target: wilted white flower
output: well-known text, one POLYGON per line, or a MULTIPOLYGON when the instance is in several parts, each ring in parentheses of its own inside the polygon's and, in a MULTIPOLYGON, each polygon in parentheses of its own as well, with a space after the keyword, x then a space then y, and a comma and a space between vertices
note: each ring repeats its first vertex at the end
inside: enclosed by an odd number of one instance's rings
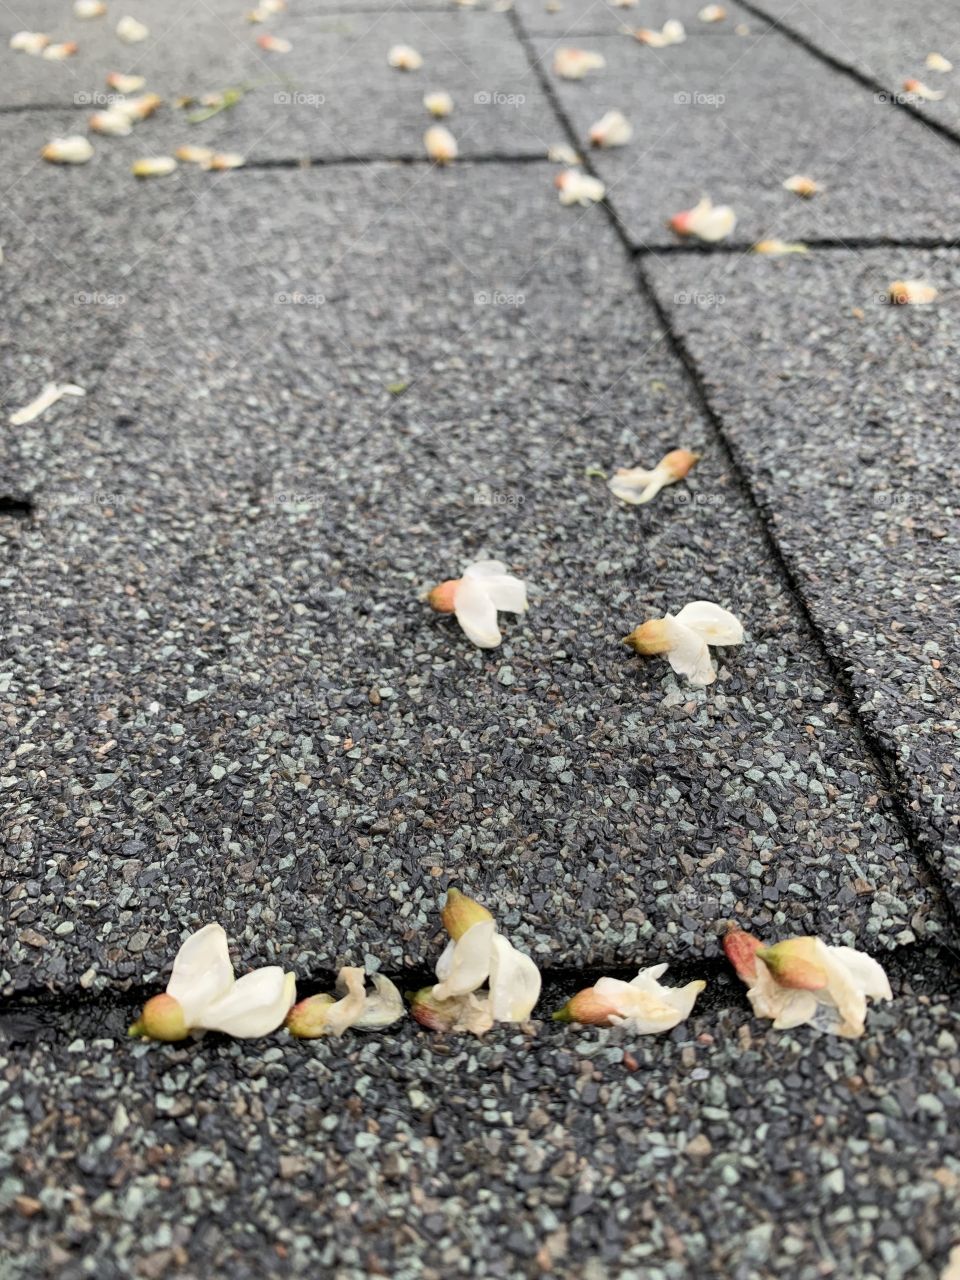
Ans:
POLYGON ((423 103, 428 112, 436 118, 443 118, 448 116, 452 113, 454 105, 451 95, 443 90, 424 94, 423 103))
POLYGON ((577 169, 569 169, 557 175, 554 181, 559 193, 560 203, 566 206, 576 204, 586 206, 604 199, 605 187, 601 181, 577 169))
POLYGON ((643 656, 665 655, 676 674, 687 676, 690 683, 696 686, 707 686, 715 681, 716 673, 712 665, 708 645, 725 646, 741 644, 744 638, 743 626, 733 614, 708 601, 695 601, 683 607, 677 615, 666 614, 663 618, 650 620, 637 628, 623 642, 643 656))
POLYGON ((923 281, 913 280, 899 280, 891 283, 888 288, 888 292, 891 303, 895 305, 921 305, 928 304, 934 301, 938 295, 938 290, 933 286, 923 281))
POLYGON ((32 56, 40 56, 50 42, 50 36, 45 33, 24 31, 13 33, 8 44, 12 50, 23 52, 32 56))
POLYGON ((428 157, 435 163, 439 165, 446 165, 457 157, 458 151, 456 140, 450 130, 440 125, 433 125, 424 134, 424 144, 428 157))
POLYGON ((48 162, 60 164, 82 164, 88 162, 94 154, 94 150, 88 139, 81 135, 72 135, 67 137, 54 139, 41 150, 41 157, 48 162))
POLYGON ((564 143, 550 145, 548 149, 547 154, 547 158, 550 162, 562 164, 568 166, 575 166, 581 164, 581 159, 571 146, 564 143))
POLYGON ((936 52, 932 52, 927 55, 925 62, 926 67, 939 73, 949 73, 953 68, 953 64, 945 57, 941 54, 936 52))
POLYGON ((681 988, 669 988, 658 981, 668 968, 666 963, 639 970, 636 977, 629 982, 607 977, 600 978, 592 987, 580 991, 552 1016, 555 1021, 611 1026, 618 1025, 635 1034, 654 1034, 669 1031, 690 1016, 698 995, 707 986, 704 980, 692 981, 681 988))
POLYGON ((254 23, 261 23, 286 9, 286 0, 261 0, 260 4, 246 14, 248 21, 254 23))
POLYGON ((562 47, 557 49, 554 58, 553 67, 554 73, 563 78, 573 80, 580 80, 590 71, 600 69, 605 66, 605 59, 601 54, 570 47, 562 47))
POLYGON ((212 923, 192 934, 183 944, 177 954, 166 993, 154 997, 146 1003, 139 1019, 131 1026, 129 1034, 164 1041, 182 1041, 193 1031, 218 1031, 239 1038, 256 1038, 267 1035, 281 1025, 296 998, 295 976, 276 965, 253 970, 237 981, 231 964, 226 934, 220 925, 212 923))
POLYGON ((520 614, 524 613, 528 606, 526 586, 523 581, 507 573, 505 565, 497 561, 481 561, 467 566, 461 578, 442 582, 428 594, 428 602, 435 611, 442 613, 454 613, 463 631, 474 644, 482 648, 493 648, 501 643, 502 638, 497 619, 498 610, 520 614))
POLYGON ((81 397, 86 394, 84 389, 74 384, 64 384, 48 383, 37 397, 23 408, 13 413, 9 418, 10 425, 17 426, 28 424, 33 421, 64 396, 81 397))
POLYGON ((724 20, 727 16, 726 11, 721 5, 713 3, 706 6, 699 11, 698 17, 701 22, 708 23, 714 23, 724 20))
POLYGON ((758 241, 753 247, 753 252, 763 255, 774 256, 780 256, 788 254, 800 254, 808 252, 808 246, 801 242, 788 242, 774 238, 758 241))
POLYGON ((412 71, 420 69, 423 63, 423 59, 420 53, 411 47, 404 45, 395 45, 388 51, 388 63, 391 67, 405 71, 412 71))
POLYGON ((768 947, 748 933, 734 927, 724 937, 724 949, 739 976, 748 985, 748 996, 756 1016, 772 1019, 775 1029, 788 1029, 810 1022, 819 1030, 849 1038, 860 1037, 864 1031, 868 999, 892 1000, 892 991, 882 965, 854 948, 829 946, 816 937, 792 938, 768 947))
POLYGON ((211 148, 192 144, 187 144, 175 149, 175 159, 181 163, 195 164, 203 168, 209 168, 215 153, 211 148))
POLYGON ((666 454, 652 471, 639 467, 618 469, 608 483, 609 489, 615 496, 632 505, 642 505, 650 501, 663 488, 684 478, 702 455, 683 449, 676 449, 666 454))
POLYGON ((288 40, 268 33, 264 33, 257 38, 257 43, 260 48, 270 53, 285 54, 291 52, 293 47, 292 43, 288 40))
POLYGON ((148 27, 131 16, 125 16, 118 22, 116 33, 119 38, 126 43, 137 43, 146 40, 150 34, 148 27))
POLYGON ((137 178, 148 178, 168 176, 177 169, 177 162, 172 156, 156 156, 138 159, 131 165, 131 171, 137 178))
POLYGON ((140 75, 117 73, 109 73, 106 78, 107 86, 122 94, 133 94, 139 92, 146 84, 145 77, 140 75))
POLYGON ((47 60, 62 61, 75 55, 79 46, 75 41, 48 44, 43 48, 41 56, 47 60))
POLYGON ((374 990, 372 994, 366 990, 365 973, 361 967, 340 968, 336 985, 337 995, 321 994, 306 998, 293 1006, 286 1019, 286 1027, 295 1037, 310 1039, 326 1035, 341 1036, 346 1029, 379 1030, 404 1017, 405 1009, 402 997, 395 984, 379 972, 372 975, 374 990))
POLYGON ((206 168, 216 172, 232 170, 245 166, 246 161, 245 157, 241 153, 231 152, 216 152, 211 158, 206 168))
POLYGON ((674 232, 682 236, 692 236, 708 242, 716 242, 731 234, 736 224, 736 214, 730 206, 714 206, 710 198, 704 195, 695 207, 677 214, 670 219, 669 225, 674 232))
POLYGON ((132 122, 142 121, 156 112, 162 104, 162 100, 160 96, 154 93, 146 93, 133 97, 125 98, 115 103, 111 109, 123 113, 132 122))
POLYGON ((498 932, 495 920, 486 908, 455 889, 450 889, 441 917, 451 940, 436 964, 438 983, 417 993, 412 1004, 413 1016, 423 1025, 435 1030, 468 1030, 482 1035, 494 1022, 523 1022, 529 1017, 539 997, 542 979, 533 959, 517 950, 498 932))
POLYGON ((76 17, 82 19, 90 19, 102 16, 107 12, 107 7, 103 0, 75 0, 73 8, 76 17))
POLYGON ((642 28, 637 29, 632 32, 635 39, 639 42, 654 48, 661 48, 684 42, 686 38, 685 28, 681 22, 675 19, 671 19, 666 22, 661 30, 642 28))
POLYGON ((789 177, 782 183, 783 188, 803 198, 810 198, 821 190, 815 179, 806 175, 797 174, 789 177))
POLYGON ((933 90, 919 80, 913 78, 904 80, 902 87, 905 94, 926 101, 939 101, 945 97, 945 92, 933 90))
POLYGON ((591 144, 598 147, 609 148, 625 145, 630 139, 632 135, 632 126, 620 110, 610 110, 602 118, 591 127, 589 137, 591 144))
POLYGON ((128 136, 132 131, 132 126, 129 114, 112 106, 106 110, 94 113, 88 118, 88 124, 91 130, 101 134, 113 136, 128 136))

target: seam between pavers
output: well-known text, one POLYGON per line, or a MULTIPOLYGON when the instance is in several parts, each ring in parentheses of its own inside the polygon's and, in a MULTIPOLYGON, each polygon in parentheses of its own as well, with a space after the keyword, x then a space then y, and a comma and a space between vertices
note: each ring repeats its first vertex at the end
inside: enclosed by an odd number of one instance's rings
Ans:
MULTIPOLYGON (((5 1041, 19 1042, 18 1036, 5 1031, 3 1019, 38 1015, 41 1019, 59 1013, 72 1013, 91 1020, 91 1036, 111 1012, 135 1013, 160 988, 163 978, 156 983, 113 987, 102 992, 29 988, 0 1000, 0 1049, 5 1041)), ((705 980, 707 985, 696 1004, 696 1013, 749 1009, 746 991, 725 956, 680 958, 670 955, 663 959, 644 957, 644 963, 668 963, 671 985, 678 987, 695 980, 705 980)), ((883 954, 883 967, 898 991, 922 978, 924 987, 934 987, 937 993, 960 995, 960 976, 953 951, 941 941, 906 944, 883 954)), ((550 1021, 550 1014, 579 989, 592 985, 603 976, 628 981, 636 975, 638 965, 540 966, 543 990, 538 1003, 543 1011, 530 1021, 550 1021)), ((435 984, 436 976, 431 967, 423 965, 396 970, 384 970, 404 992, 435 984)), ((320 970, 307 976, 297 976, 298 998, 333 989, 337 970, 320 970)), ((75 1026, 63 1031, 75 1036, 75 1026)))
POLYGON ((924 113, 901 93, 869 75, 853 64, 825 50, 804 34, 779 18, 767 13, 751 0, 738 0, 742 7, 755 17, 770 24, 771 28, 802 48, 833 69, 845 74, 887 101, 887 105, 903 110, 935 132, 955 144, 960 144, 960 131, 924 113))
MULTIPOLYGON (((785 589, 792 598, 819 651, 820 656, 845 702, 845 708, 861 737, 870 764, 887 791, 892 814, 914 859, 929 872, 943 895, 945 913, 952 930, 951 944, 960 945, 960 906, 951 899, 950 886, 931 855, 929 840, 911 811, 911 795, 907 780, 899 777, 896 754, 863 715, 842 653, 819 627, 803 590, 802 575, 782 550, 770 518, 768 505, 755 491, 747 470, 741 463, 741 452, 728 435, 721 414, 714 408, 699 367, 682 335, 677 331, 648 274, 646 258, 660 253, 658 249, 636 252, 628 234, 614 207, 605 198, 601 203, 635 269, 638 290, 652 309, 672 351, 685 373, 695 403, 714 436, 749 508, 753 511, 761 527, 764 541, 785 589)), ((577 132, 554 88, 537 61, 532 40, 515 9, 508 14, 533 69, 571 145, 581 148, 577 132)), ((599 178, 588 156, 583 156, 583 168, 599 178)))

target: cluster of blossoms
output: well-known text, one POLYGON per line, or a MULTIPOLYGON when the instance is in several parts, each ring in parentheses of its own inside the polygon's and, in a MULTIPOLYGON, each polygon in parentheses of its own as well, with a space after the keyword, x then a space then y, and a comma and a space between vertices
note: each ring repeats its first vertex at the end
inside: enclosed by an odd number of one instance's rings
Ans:
MULTIPOLYGON (((224 929, 212 922, 190 936, 179 949, 165 993, 150 998, 128 1034, 166 1042, 182 1042, 192 1034, 213 1031, 244 1039, 264 1037, 282 1027, 299 1039, 339 1036, 348 1030, 381 1030, 405 1017, 404 996, 382 973, 371 974, 371 991, 363 968, 346 966, 339 970, 335 994, 321 993, 296 1002, 296 976, 277 965, 257 969, 236 980, 224 929)), ((868 999, 893 998, 883 967, 870 957, 849 947, 831 947, 814 937, 792 938, 769 946, 736 927, 724 939, 725 952, 746 985, 753 1012, 782 1030, 807 1023, 824 1032, 852 1038, 863 1034, 868 999)), ((455 889, 449 890, 441 917, 450 941, 436 964, 436 983, 408 995, 412 1016, 427 1030, 483 1034, 497 1023, 524 1023, 530 1019, 541 994, 541 976, 535 962, 501 934, 489 909, 455 889)), ((551 1016, 558 1022, 621 1028, 637 1036, 670 1031, 689 1016, 706 982, 696 979, 677 989, 660 983, 666 963, 640 970, 630 982, 606 976, 576 994, 551 1016)))

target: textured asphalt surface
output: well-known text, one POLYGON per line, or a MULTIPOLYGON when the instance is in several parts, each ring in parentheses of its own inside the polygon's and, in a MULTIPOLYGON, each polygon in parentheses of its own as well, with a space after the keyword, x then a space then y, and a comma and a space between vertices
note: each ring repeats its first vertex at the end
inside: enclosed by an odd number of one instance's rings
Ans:
POLYGON ((700 24, 697 8, 521 3, 516 12, 300 1, 266 28, 292 41, 289 55, 260 52, 239 3, 126 4, 153 29, 149 42, 123 47, 111 29, 49 1, 2 11, 3 41, 21 27, 83 41, 77 58, 58 65, 0 49, 2 400, 9 415, 51 379, 76 380, 88 392, 7 433, 0 474, 2 918, 0 973, 0 1235, 10 1276, 521 1276, 937 1279, 957 1238, 960 1110, 957 1034, 956 449, 959 254, 899 242, 955 239, 957 146, 826 58, 732 4, 724 23, 700 24), (385 969, 405 987, 421 986, 442 945, 437 908, 451 883, 478 894, 545 971, 545 994, 531 1024, 469 1041, 402 1027, 336 1042, 131 1044, 123 1034, 145 993, 161 988, 181 937, 211 918, 228 928, 239 967, 281 961, 314 990, 346 961, 385 969), (756 1022, 719 950, 729 918, 771 938, 806 932, 868 950, 887 964, 895 996, 853 1044, 756 1022), (709 984, 692 1019, 664 1038, 570 1029, 543 1020, 577 987, 660 960, 709 984), (197 126, 169 105, 127 139, 97 139, 89 166, 58 170, 37 159, 44 141, 82 127, 110 69, 143 72, 165 98, 244 85, 243 101, 197 126), (721 654, 717 684, 697 692, 618 643, 635 624, 698 597, 741 615, 747 641, 721 654), (490 554, 530 581, 532 609, 486 654, 419 602, 421 590, 490 554), (590 123, 616 105, 635 122, 631 145, 590 159, 609 187, 607 207, 560 208, 545 150, 561 140, 583 149, 590 123), (641 509, 617 505, 596 472, 655 460, 678 445, 704 453, 688 480, 641 509), (246 151, 253 167, 135 183, 129 163, 191 141, 246 151), (707 191, 742 215, 732 245, 677 250, 663 220, 707 191), (443 171, 421 159, 425 91, 451 91, 463 160, 443 171), (606 56, 607 68, 574 85, 551 72, 553 50, 574 36, 606 56), (901 277, 930 279, 942 292, 931 309, 889 308, 880 295, 901 277), (617 32, 678 16, 689 26, 686 44, 654 51, 617 32), (833 244, 771 261, 739 251, 763 233, 833 244), (779 188, 797 170, 821 179, 825 193, 804 203, 779 188), (419 73, 391 71, 386 50, 403 41, 425 55, 419 73))

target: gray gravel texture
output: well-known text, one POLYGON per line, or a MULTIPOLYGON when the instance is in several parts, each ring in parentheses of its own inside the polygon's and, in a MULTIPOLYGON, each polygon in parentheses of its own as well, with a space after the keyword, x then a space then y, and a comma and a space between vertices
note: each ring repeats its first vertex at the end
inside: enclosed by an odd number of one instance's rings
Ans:
POLYGON ((683 22, 688 39, 701 36, 741 36, 744 32, 758 32, 769 26, 765 20, 759 19, 736 3, 724 3, 726 18, 720 22, 706 23, 699 20, 698 14, 705 6, 703 0, 643 0, 643 4, 616 5, 607 0, 557 0, 549 6, 546 0, 516 0, 514 8, 525 29, 534 34, 554 37, 559 44, 568 44, 571 36, 620 34, 624 27, 661 29, 668 19, 677 19, 683 22))
MULTIPOLYGON (((462 155, 544 156, 556 130, 552 111, 505 14, 479 11, 422 12, 399 5, 378 11, 337 14, 292 9, 267 26, 244 21, 244 0, 219 0, 214 5, 178 0, 161 20, 146 2, 134 13, 152 29, 149 41, 124 46, 108 22, 72 21, 81 51, 61 64, 10 52, 0 30, 0 51, 10 76, 0 94, 0 103, 74 103, 71 132, 84 132, 90 112, 106 105, 111 95, 104 78, 110 70, 146 74, 149 90, 162 95, 166 106, 127 137, 93 139, 112 162, 125 167, 141 155, 170 154, 185 142, 239 151, 252 160, 351 159, 362 157, 424 154, 423 133, 433 121, 421 102, 425 93, 443 89, 453 94, 457 111, 450 122, 462 155), (173 105, 178 97, 219 91, 238 86, 248 90, 240 104, 197 124, 187 121, 197 108, 179 110, 173 105), (387 53, 396 44, 413 45, 425 59, 422 69, 408 73, 388 68, 387 53), (266 53, 256 45, 264 31, 289 40, 293 48, 287 53, 266 53)), ((18 26, 8 12, 5 25, 18 26)))
POLYGON ((762 930, 817 932, 883 950, 942 927, 940 896, 909 850, 831 678, 766 552, 757 526, 687 393, 599 208, 579 214, 556 204, 547 168, 462 166, 453 171, 350 169, 331 187, 322 173, 233 174, 166 253, 164 287, 88 403, 53 412, 21 433, 22 460, 36 464, 36 523, 9 522, 9 748, 28 742, 3 776, 10 823, 3 909, 20 936, 4 966, 7 987, 68 987, 92 966, 101 985, 162 974, 185 927, 218 917, 249 957, 284 949, 305 973, 369 953, 390 964, 429 962, 438 952, 437 902, 452 881, 493 899, 510 931, 544 963, 578 964, 716 951, 723 919, 740 914, 762 930), (618 643, 643 618, 704 596, 739 610, 751 640, 723 658, 721 679, 707 695, 680 687, 665 662, 642 663, 618 643), (498 554, 533 584, 531 613, 506 625, 504 647, 484 655, 418 601, 419 591, 484 554, 498 554), (657 458, 678 443, 706 449, 689 483, 642 510, 621 509, 584 469, 657 458), (272 303, 296 289, 330 298, 322 305, 272 303), (368 208, 372 230, 359 238, 350 210, 368 208))
POLYGON ((192 1047, 133 1044, 123 1036, 127 1010, 61 1016, 56 1033, 21 1016, 2 1019, 9 1041, 0 1047, 0 1233, 10 1277, 232 1277, 249 1280, 265 1275, 422 1277, 483 1276, 604 1280, 815 1280, 828 1274, 867 1280, 937 1280, 955 1238, 960 1174, 960 1060, 955 1012, 957 995, 906 967, 893 1004, 874 1008, 862 1042, 819 1037, 808 1028, 780 1034, 750 1019, 745 1008, 705 1009, 666 1037, 646 1037, 541 1023, 492 1031, 484 1041, 429 1036, 409 1022, 389 1034, 292 1044, 283 1036, 248 1044, 209 1037, 192 1047))
POLYGON ((678 242, 666 224, 670 217, 708 193, 717 204, 731 204, 739 217, 733 243, 776 236, 787 240, 828 238, 954 236, 960 217, 960 158, 956 147, 905 112, 877 103, 870 90, 833 69, 780 34, 760 34, 748 39, 695 39, 661 50, 645 47, 628 37, 595 37, 590 46, 606 58, 605 72, 574 82, 562 80, 551 71, 555 42, 537 37, 532 43, 582 144, 586 147, 591 126, 607 111, 618 107, 632 121, 635 136, 627 146, 595 152, 591 162, 608 187, 608 198, 634 245, 656 247, 678 242), (795 173, 810 174, 826 188, 822 197, 804 201, 781 188, 783 180, 795 173))
POLYGON ((754 7, 844 65, 880 84, 891 99, 902 97, 905 79, 917 79, 945 95, 941 101, 912 101, 918 111, 929 120, 945 125, 960 135, 960 94, 957 89, 958 70, 945 74, 927 68, 924 61, 930 52, 939 52, 960 69, 960 33, 955 6, 948 0, 920 0, 905 6, 894 0, 847 0, 840 6, 828 0, 806 0, 800 5, 787 0, 754 0, 754 7))
POLYGON ((952 436, 958 396, 951 374, 960 340, 956 299, 960 262, 957 252, 874 250, 766 260, 753 257, 703 263, 660 262, 651 267, 657 291, 703 374, 708 393, 771 520, 778 544, 799 577, 815 619, 849 674, 862 716, 883 741, 952 894, 960 880, 958 813, 957 681, 954 619, 960 598, 960 517, 956 498, 960 474, 952 436), (941 298, 929 308, 891 307, 885 297, 891 279, 928 279, 942 290, 941 298))

